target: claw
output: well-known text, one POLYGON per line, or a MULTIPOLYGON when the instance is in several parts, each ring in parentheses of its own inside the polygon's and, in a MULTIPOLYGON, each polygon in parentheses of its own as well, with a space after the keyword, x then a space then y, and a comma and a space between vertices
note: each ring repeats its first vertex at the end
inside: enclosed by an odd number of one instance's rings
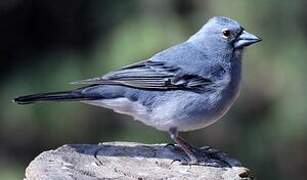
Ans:
POLYGON ((165 145, 164 148, 170 148, 168 147, 175 148, 176 148, 176 145, 172 143, 169 143, 165 145))
POLYGON ((182 165, 182 160, 180 159, 176 159, 172 160, 171 164, 170 162, 171 165, 176 162, 180 162, 182 165))

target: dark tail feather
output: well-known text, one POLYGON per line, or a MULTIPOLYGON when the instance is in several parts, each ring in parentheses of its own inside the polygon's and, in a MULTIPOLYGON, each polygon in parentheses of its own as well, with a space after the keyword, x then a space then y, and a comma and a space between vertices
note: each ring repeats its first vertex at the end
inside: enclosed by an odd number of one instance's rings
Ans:
POLYGON ((13 102, 15 102, 19 104, 28 104, 40 101, 74 101, 91 99, 94 97, 87 97, 80 93, 81 92, 71 91, 62 91, 64 92, 59 92, 43 93, 30 95, 18 97, 13 100, 13 102))

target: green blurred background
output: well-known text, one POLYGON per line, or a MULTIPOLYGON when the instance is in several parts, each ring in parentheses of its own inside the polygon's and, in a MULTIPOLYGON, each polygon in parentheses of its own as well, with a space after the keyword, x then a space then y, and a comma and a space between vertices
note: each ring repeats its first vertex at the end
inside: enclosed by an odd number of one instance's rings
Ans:
POLYGON ((249 48, 245 52, 243 63, 243 79, 241 96, 227 115, 220 121, 205 129, 182 134, 188 141, 197 146, 209 145, 222 150, 239 159, 245 166, 250 168, 257 179, 278 179, 283 180, 294 179, 298 180, 307 178, 307 138, 306 134, 307 124, 307 74, 307 13, 305 0, 282 1, 278 0, 235 0, 231 1, 221 0, 126 0, 0 0, 0 7, 0 136, 0 180, 21 179, 24 175, 25 168, 33 158, 43 151, 70 143, 96 143, 106 141, 135 141, 149 143, 162 143, 171 142, 166 134, 135 121, 131 121, 130 117, 114 113, 110 110, 77 103, 51 103, 22 106, 11 103, 11 99, 17 95, 74 88, 69 82, 101 75, 112 69, 149 57, 154 53, 185 40, 196 31, 211 17, 217 15, 224 15, 239 21, 247 30, 263 38, 263 42, 249 48))

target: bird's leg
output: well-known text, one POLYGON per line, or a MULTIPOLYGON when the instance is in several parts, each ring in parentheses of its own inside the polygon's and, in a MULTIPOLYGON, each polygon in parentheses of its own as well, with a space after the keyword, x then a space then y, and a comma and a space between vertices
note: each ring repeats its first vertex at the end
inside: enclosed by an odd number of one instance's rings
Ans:
POLYGON ((177 128, 171 128, 170 127, 169 132, 171 139, 175 141, 187 155, 190 159, 189 164, 197 164, 197 162, 198 162, 196 157, 195 156, 192 151, 192 146, 186 142, 185 142, 183 138, 178 135, 178 133, 177 128))

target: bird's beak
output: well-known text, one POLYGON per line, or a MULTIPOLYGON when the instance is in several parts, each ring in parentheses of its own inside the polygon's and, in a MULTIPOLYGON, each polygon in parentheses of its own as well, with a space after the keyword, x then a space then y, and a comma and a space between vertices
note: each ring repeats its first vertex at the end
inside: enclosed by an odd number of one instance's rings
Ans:
POLYGON ((240 48, 251 45, 252 44, 262 41, 262 39, 252 34, 247 32, 248 31, 243 30, 239 37, 236 40, 234 44, 235 49, 236 48, 240 48))

